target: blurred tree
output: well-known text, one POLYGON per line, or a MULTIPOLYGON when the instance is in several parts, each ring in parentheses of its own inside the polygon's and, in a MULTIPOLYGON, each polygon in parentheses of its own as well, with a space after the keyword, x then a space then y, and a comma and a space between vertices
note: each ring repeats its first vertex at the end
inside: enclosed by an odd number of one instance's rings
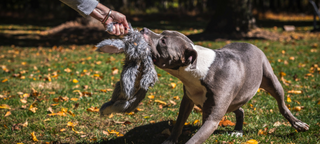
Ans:
POLYGON ((244 32, 248 32, 251 28, 255 27, 255 19, 253 18, 251 10, 252 2, 251 0, 236 0, 238 1, 230 0, 221 0, 213 2, 212 4, 214 5, 215 11, 210 21, 205 30, 205 32, 216 32, 223 33, 244 32))

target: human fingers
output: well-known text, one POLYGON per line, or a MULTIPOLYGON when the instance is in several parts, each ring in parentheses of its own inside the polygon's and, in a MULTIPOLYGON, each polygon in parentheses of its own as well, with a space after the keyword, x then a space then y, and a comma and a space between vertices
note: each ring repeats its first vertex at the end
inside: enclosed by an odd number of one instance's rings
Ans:
POLYGON ((124 35, 125 33, 125 29, 123 25, 121 24, 119 25, 120 35, 124 35))
POLYGON ((115 24, 115 28, 114 32, 115 30, 115 35, 120 35, 120 31, 119 24, 115 24))

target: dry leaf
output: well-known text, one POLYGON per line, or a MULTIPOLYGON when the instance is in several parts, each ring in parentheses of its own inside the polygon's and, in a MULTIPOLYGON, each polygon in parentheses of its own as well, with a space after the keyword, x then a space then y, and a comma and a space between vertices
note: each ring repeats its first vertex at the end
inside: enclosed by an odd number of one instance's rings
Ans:
POLYGON ((73 127, 72 130, 73 131, 78 134, 85 134, 83 131, 79 132, 80 131, 75 131, 73 127))
POLYGON ((68 103, 69 98, 67 96, 63 97, 59 96, 61 97, 58 97, 64 101, 67 101, 68 103))
POLYGON ((219 126, 235 126, 235 123, 231 122, 231 121, 226 119, 226 117, 222 117, 224 118, 219 122, 219 126))
POLYGON ((67 116, 66 113, 65 113, 61 111, 60 111, 57 113, 48 114, 48 116, 57 116, 55 115, 60 116, 67 116))
POLYGON ((273 133, 275 133, 273 132, 277 129, 275 128, 271 128, 273 129, 270 129, 268 133, 271 133, 269 134, 273 133))
POLYGON ((302 92, 301 90, 291 90, 289 91, 288 92, 288 93, 299 94, 303 93, 302 92))
POLYGON ((67 130, 64 128, 59 130, 61 131, 59 132, 63 132, 67 130))
POLYGON ((178 100, 180 99, 179 96, 172 97, 175 99, 178 100))
POLYGON ((99 109, 97 107, 93 107, 93 106, 89 108, 88 107, 87 111, 92 112, 99 112, 99 109))
POLYGON ((9 110, 8 113, 7 111, 4 117, 6 117, 12 114, 11 113, 9 110))
POLYGON ((9 105, 5 104, 1 104, 0 107, 0 109, 11 109, 9 105))
POLYGON ((118 73, 119 70, 117 68, 113 68, 112 72, 112 76, 113 75, 119 74, 118 73))
POLYGON ((251 139, 246 142, 243 144, 258 144, 258 141, 253 139, 251 139))
POLYGON ((267 135, 267 132, 260 129, 258 132, 258 135, 267 135))
POLYGON ((174 89, 176 87, 176 83, 172 83, 170 84, 172 89, 174 89))
POLYGON ((71 111, 69 109, 68 113, 74 117, 76 115, 71 111))
POLYGON ((170 100, 169 101, 171 104, 176 105, 178 103, 174 102, 176 101, 170 100))
POLYGON ((301 106, 297 106, 295 107, 294 108, 295 111, 299 111, 303 108, 301 106))
POLYGON ((9 79, 6 79, 2 80, 2 83, 9 81, 7 80, 9 79))
POLYGON ((53 107, 50 107, 46 110, 50 112, 50 113, 54 113, 53 109, 51 108, 53 107))
POLYGON ((102 131, 103 133, 104 134, 108 136, 109 136, 109 133, 106 131, 102 131))
POLYGON ((38 140, 35 135, 35 132, 32 132, 31 135, 33 141, 35 142, 39 141, 38 140))
POLYGON ((22 105, 21 107, 22 109, 26 109, 27 106, 26 105, 22 105))
POLYGON ((74 82, 72 83, 76 83, 80 82, 76 79, 71 80, 74 82))
POLYGON ((114 115, 111 113, 109 116, 109 118, 112 118, 114 115))
POLYGON ((78 98, 71 98, 70 100, 74 101, 78 101, 78 98))
POLYGON ((69 127, 73 127, 77 125, 77 123, 68 122, 67 125, 69 127))
POLYGON ((33 112, 34 114, 38 108, 37 108, 34 106, 38 103, 34 103, 30 105, 29 110, 33 112))
POLYGON ((193 125, 194 125, 200 122, 199 120, 195 120, 193 123, 193 125))
POLYGON ((58 105, 58 103, 56 104, 51 104, 52 107, 53 105, 53 107, 58 105))
POLYGON ((287 102, 291 103, 292 101, 290 97, 287 97, 287 102))
POLYGON ((279 125, 283 125, 278 121, 276 122, 275 122, 273 126, 276 127, 281 126, 279 125))
POLYGON ((22 127, 27 127, 28 125, 28 121, 26 119, 26 122, 20 125, 24 126, 22 127))
POLYGON ((165 105, 167 105, 167 103, 163 101, 159 100, 155 100, 155 102, 165 105))
POLYGON ((195 105, 194 106, 194 110, 197 112, 202 112, 202 109, 195 105))
POLYGON ((150 99, 154 99, 154 95, 149 95, 148 98, 150 99))
POLYGON ((23 99, 20 99, 21 102, 25 104, 26 102, 27 104, 27 100, 23 99))
POLYGON ((57 98, 53 98, 54 103, 55 102, 59 102, 59 97, 57 98))

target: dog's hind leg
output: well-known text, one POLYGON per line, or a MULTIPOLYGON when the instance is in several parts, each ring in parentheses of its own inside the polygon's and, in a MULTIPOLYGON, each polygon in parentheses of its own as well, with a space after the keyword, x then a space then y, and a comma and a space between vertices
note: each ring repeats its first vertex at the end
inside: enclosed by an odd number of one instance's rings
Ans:
POLYGON ((309 129, 309 125, 308 125, 305 123, 294 117, 288 108, 286 107, 284 97, 284 91, 279 81, 273 72, 272 68, 270 64, 266 58, 265 57, 263 64, 263 78, 260 87, 264 89, 272 95, 277 101, 279 109, 282 115, 291 123, 292 127, 293 127, 299 131, 305 131, 309 129))
POLYGON ((236 116, 236 124, 234 130, 235 131, 231 133, 231 136, 235 136, 238 137, 238 136, 242 137, 243 135, 243 129, 242 131, 243 127, 244 115, 244 111, 240 106, 240 108, 232 112, 234 112, 236 116))

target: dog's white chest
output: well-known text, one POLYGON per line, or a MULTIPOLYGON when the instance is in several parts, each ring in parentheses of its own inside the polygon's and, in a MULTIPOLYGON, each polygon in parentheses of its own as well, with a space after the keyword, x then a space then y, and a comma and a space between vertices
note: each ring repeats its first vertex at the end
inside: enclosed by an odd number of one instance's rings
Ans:
POLYGON ((206 100, 207 98, 206 97, 207 89, 201 84, 200 80, 206 77, 207 73, 208 73, 209 69, 215 58, 215 52, 212 50, 199 46, 194 46, 194 48, 197 52, 198 53, 197 62, 197 68, 195 69, 190 69, 190 66, 182 67, 181 67, 177 70, 165 69, 165 70, 181 80, 185 86, 186 94, 194 103, 198 105, 203 106, 203 104, 206 100))

